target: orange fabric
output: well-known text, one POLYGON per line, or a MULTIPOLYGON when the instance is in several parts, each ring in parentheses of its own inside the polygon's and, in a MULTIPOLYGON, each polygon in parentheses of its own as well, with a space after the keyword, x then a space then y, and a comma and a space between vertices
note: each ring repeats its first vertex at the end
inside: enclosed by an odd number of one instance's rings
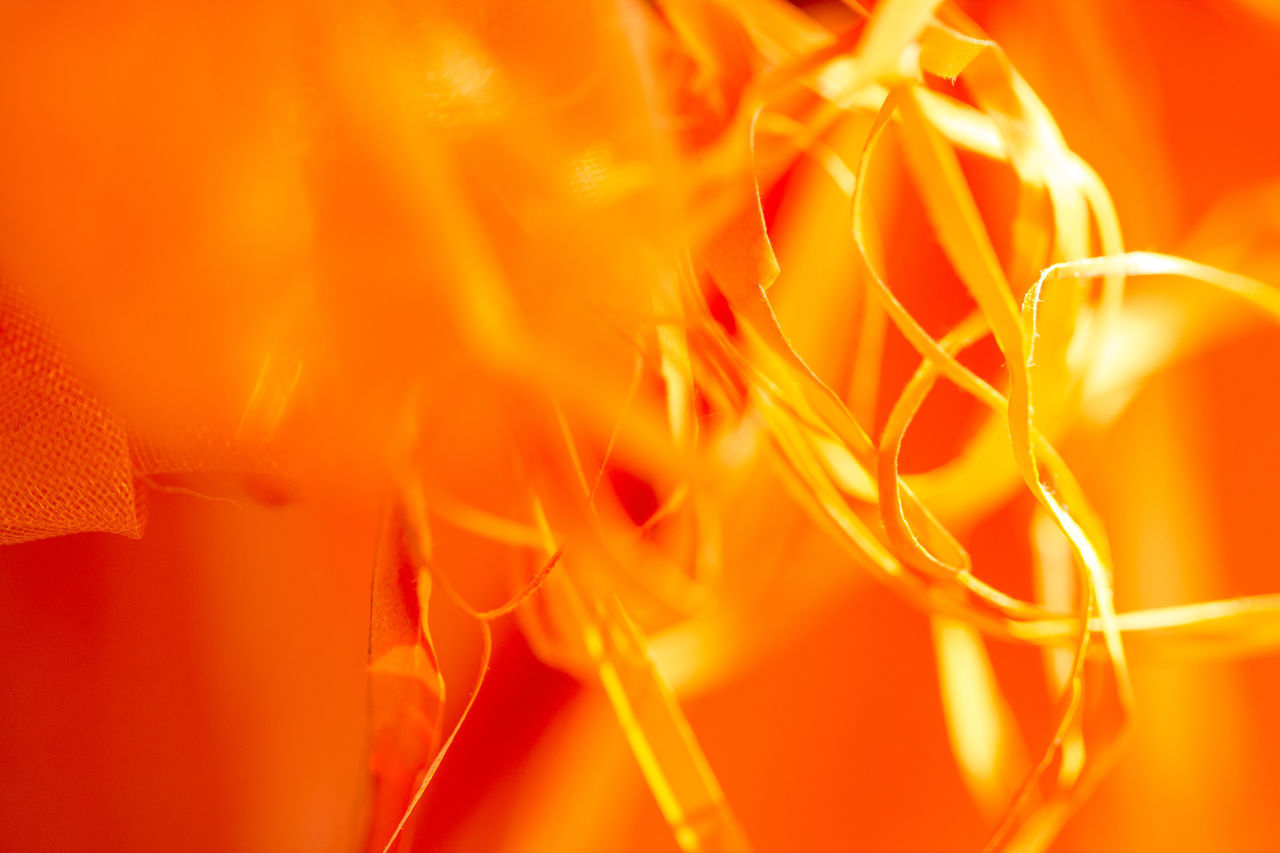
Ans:
POLYGON ((13 283, 0 276, 0 424, 0 545, 81 532, 102 531, 134 537, 141 535, 143 524, 124 421, 109 411, 71 369, 52 329, 41 319, 13 283))

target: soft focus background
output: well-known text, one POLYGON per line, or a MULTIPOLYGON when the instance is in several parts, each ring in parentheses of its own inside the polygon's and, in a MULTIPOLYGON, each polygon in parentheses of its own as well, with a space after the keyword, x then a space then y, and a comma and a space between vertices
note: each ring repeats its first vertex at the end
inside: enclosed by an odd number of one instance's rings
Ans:
MULTIPOLYGON (((262 488, 232 489, 228 501, 153 491, 143 539, 84 534, 0 547, 0 849, 19 851, 347 851, 363 843, 369 568, 376 543, 378 494, 358 484, 310 492, 305 501, 255 500, 262 488)), ((927 620, 861 574, 822 570, 840 561, 834 546, 795 533, 796 518, 780 510, 769 525, 728 531, 745 553, 774 552, 824 578, 811 600, 790 600, 780 582, 756 591, 760 601, 793 615, 785 639, 763 644, 738 670, 681 698, 736 813, 760 851, 861 849, 883 851, 978 850, 989 827, 962 784, 946 735, 927 620)), ((1280 208, 1258 202, 1258 241, 1227 256, 1203 222, 1280 181, 1280 87, 1272 84, 1280 58, 1280 17, 1258 3, 1045 0, 961 4, 999 41, 1046 103, 1072 146, 1097 169, 1114 194, 1130 246, 1180 252, 1273 282, 1280 267, 1264 233, 1280 208)), ((1280 561, 1272 541, 1280 460, 1274 429, 1280 380, 1280 344, 1274 334, 1247 332, 1165 373, 1144 389, 1110 431, 1064 449, 1108 524, 1118 565, 1117 594, 1121 609, 1272 591, 1280 587, 1280 561)), ((676 849, 606 704, 596 693, 537 662, 521 635, 502 625, 489 682, 423 804, 413 849, 428 851, 659 851, 676 849)), ((1275 768, 1280 767, 1280 659, 1134 662, 1137 732, 1117 768, 1053 849, 1061 851, 1203 850, 1272 851, 1280 844, 1275 768)), ((1018 499, 967 534, 975 558, 1011 579, 1026 575, 1029 500, 1018 499)), ((994 648, 1003 684, 1037 739, 1050 719, 1034 651, 994 648)), ((463 702, 479 644, 468 622, 442 604, 436 625, 453 704, 463 702)), ((911 439, 921 457, 950 440, 946 419, 925 420, 911 439)), ((19 84, 38 102, 42 80, 19 84)))

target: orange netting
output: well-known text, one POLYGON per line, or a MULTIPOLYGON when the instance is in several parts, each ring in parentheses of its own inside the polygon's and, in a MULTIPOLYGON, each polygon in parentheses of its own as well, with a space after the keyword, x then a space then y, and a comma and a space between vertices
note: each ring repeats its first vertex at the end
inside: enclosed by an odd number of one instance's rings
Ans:
POLYGON ((50 327, 41 321, 14 284, 0 276, 0 479, 0 545, 87 531, 103 531, 135 537, 141 535, 144 522, 135 488, 126 429, 122 419, 111 414, 70 369, 50 327))

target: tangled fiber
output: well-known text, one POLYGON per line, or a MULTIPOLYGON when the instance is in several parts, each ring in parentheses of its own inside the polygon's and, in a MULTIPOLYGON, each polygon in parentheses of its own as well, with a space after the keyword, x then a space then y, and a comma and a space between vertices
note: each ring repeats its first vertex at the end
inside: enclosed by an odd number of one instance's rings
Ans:
MULTIPOLYGON (((901 668, 920 666, 938 692, 903 692, 902 708, 934 702, 969 840, 902 829, 902 849, 1045 850, 1106 778, 1138 728, 1177 709, 1143 706, 1131 667, 1272 653, 1280 642, 1280 594, 1241 595, 1230 583, 1164 584, 1145 566, 1207 534, 1215 491, 1180 492, 1177 434, 1156 431, 1126 471, 1104 450, 1170 374, 1280 322, 1280 291, 1240 272, 1263 270, 1274 191, 1255 189, 1217 206, 1178 244, 1150 250, 1162 213, 1139 219, 1142 251, 1127 244, 1110 191, 1003 49, 956 5, 927 0, 794 4, 782 0, 486 3, 32 4, 0 16, 0 262, 0 544, 91 532, 143 537, 152 500, 303 508, 336 491, 378 509, 376 556, 347 570, 370 583, 367 779, 350 822, 367 850, 428 849, 625 850, 626 811, 565 801, 608 777, 591 756, 605 736, 587 699, 569 703, 543 739, 563 747, 521 759, 531 779, 503 827, 419 820, 472 754, 454 748, 480 713, 496 651, 527 643, 530 670, 563 672, 606 701, 675 844, 685 851, 743 851, 793 838, 791 849, 859 847, 860 830, 833 814, 826 843, 781 829, 798 793, 779 787, 738 807, 677 698, 710 696, 796 661, 799 639, 838 602, 877 596, 900 603, 816 666, 834 681, 846 656, 884 657, 883 690, 843 693, 845 702, 892 703, 901 668), (934 663, 894 646, 903 630, 924 637, 934 663)), ((846 769, 818 784, 854 799, 877 785, 858 744, 926 737, 906 718, 896 730, 853 726, 828 738, 846 769)), ((1107 44, 1085 11, 1066 11, 1088 56, 1058 50, 1053 81, 1106 73, 1107 44)), ((715 739, 719 753, 750 755, 749 733, 785 746, 804 715, 772 728, 765 713, 715 739)), ((482 724, 495 731, 526 713, 517 692, 482 724)), ((1271 394, 1262 358, 1232 399, 1271 394)), ((927 822, 935 786, 895 794, 927 822)), ((1113 151, 1140 144, 1140 116, 1120 123, 1113 151)), ((1163 191, 1124 173, 1126 198, 1163 191)), ((1095 105, 1105 125, 1122 95, 1095 105)), ((789 708, 829 701, 790 692, 789 708)))

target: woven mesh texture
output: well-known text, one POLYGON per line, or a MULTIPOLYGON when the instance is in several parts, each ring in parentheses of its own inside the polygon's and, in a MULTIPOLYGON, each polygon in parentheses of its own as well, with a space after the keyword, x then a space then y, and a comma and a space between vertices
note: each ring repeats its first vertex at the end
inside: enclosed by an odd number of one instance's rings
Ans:
POLYGON ((0 274, 0 545, 80 532, 103 531, 138 537, 144 522, 137 504, 127 434, 122 420, 108 412, 81 381, 72 374, 48 327, 33 312, 15 285, 0 274))

